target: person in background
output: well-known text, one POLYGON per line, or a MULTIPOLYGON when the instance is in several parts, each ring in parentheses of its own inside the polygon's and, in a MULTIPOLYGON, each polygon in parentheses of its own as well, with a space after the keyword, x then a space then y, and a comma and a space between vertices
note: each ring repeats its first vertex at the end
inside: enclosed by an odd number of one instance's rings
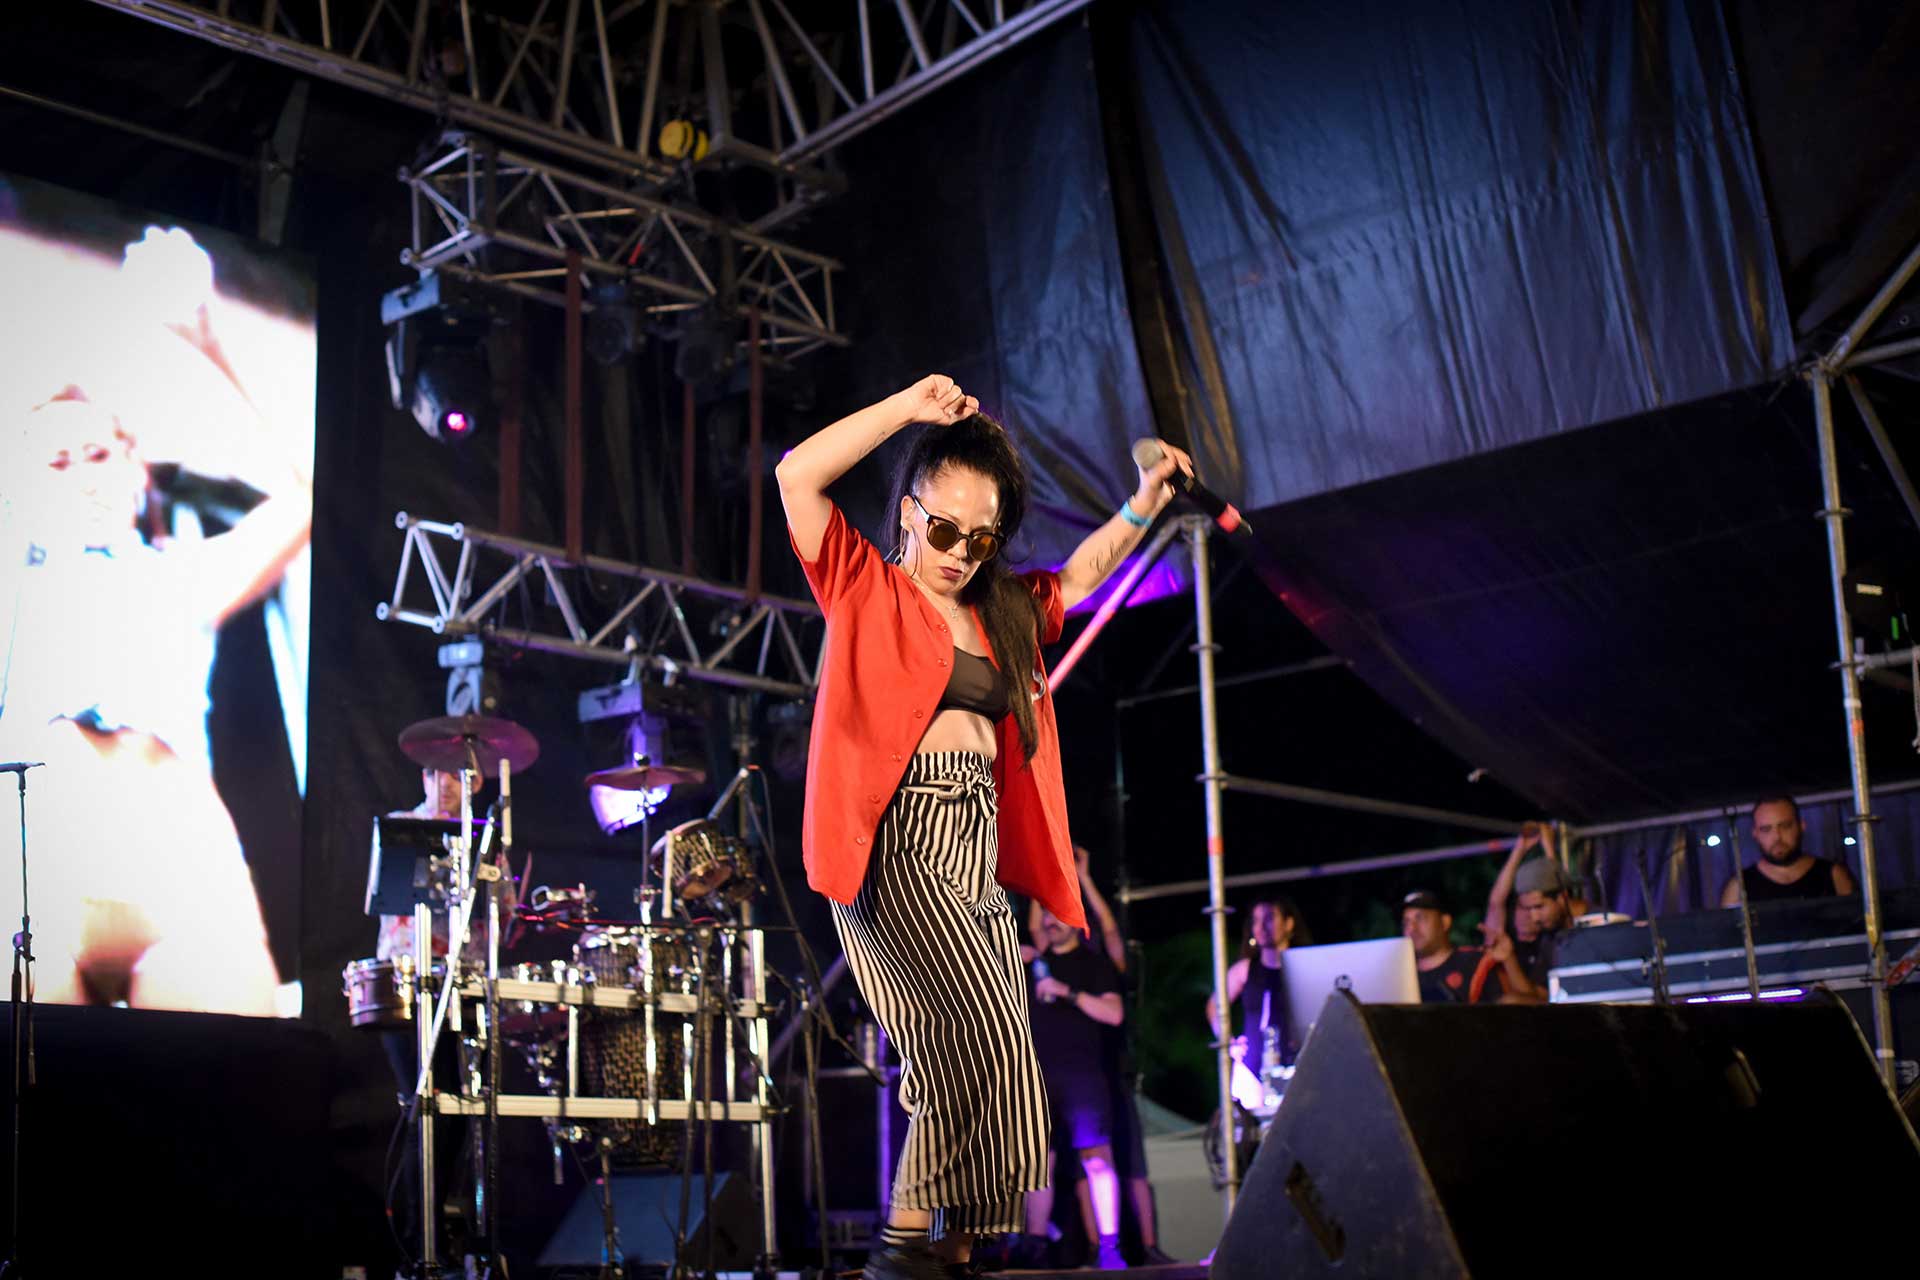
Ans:
MULTIPOLYGON (((1226 993, 1229 1004, 1237 1000, 1243 1008, 1240 1044, 1256 1064, 1268 1028, 1279 1031, 1284 1054, 1291 1048, 1287 1041, 1284 982, 1281 975, 1282 959, 1298 928, 1298 912, 1283 899, 1257 901, 1250 912, 1243 954, 1228 970, 1226 993)), ((1208 1024, 1216 1036, 1227 1034, 1215 998, 1210 994, 1205 1005, 1208 1024)))
POLYGON ((1052 1212, 1060 1152, 1075 1152, 1085 1175, 1079 1198, 1088 1240, 1097 1244, 1101 1267, 1125 1266, 1119 1251, 1119 1193, 1113 1158, 1114 1102, 1106 1028, 1118 1027, 1125 1018, 1117 971, 1103 952, 1082 944, 1080 932, 1043 909, 1041 918, 1040 951, 1034 962, 1031 1019, 1035 1047, 1044 1073, 1056 1142, 1049 1156, 1048 1186, 1027 1195, 1026 1210, 1028 1236, 1044 1236, 1052 1212))
POLYGON ((1490 942, 1486 952, 1498 967, 1507 1002, 1540 1003, 1548 999, 1548 973, 1554 965, 1559 941, 1585 907, 1558 861, 1550 856, 1523 863, 1514 878, 1517 918, 1525 919, 1535 936, 1529 953, 1523 957, 1513 938, 1503 934, 1490 942))
POLYGON ((1801 848, 1805 832, 1798 803, 1789 796, 1763 798, 1754 805, 1750 817, 1753 839, 1761 854, 1760 860, 1728 879, 1719 898, 1722 907, 1738 906, 1741 900, 1741 879, 1745 882, 1745 898, 1750 903, 1812 899, 1855 894, 1856 884, 1846 865, 1815 858, 1801 848))
POLYGON ((1482 954, 1479 948, 1456 948, 1451 939, 1453 918, 1436 894, 1425 890, 1409 893, 1401 902, 1401 932, 1413 944, 1422 1003, 1470 1003, 1472 980, 1482 954))
POLYGON ((1550 858, 1556 858, 1555 838, 1551 827, 1537 822, 1527 822, 1523 826, 1490 891, 1481 930, 1487 943, 1504 933, 1514 937, 1517 951, 1524 965, 1532 961, 1537 935, 1530 919, 1516 908, 1509 912, 1515 878, 1522 863, 1536 848, 1550 858))
MULTIPOLYGON (((1107 1030, 1109 1073, 1114 1095, 1114 1154, 1116 1171, 1126 1187, 1126 1197, 1132 1208, 1139 1236, 1141 1265, 1158 1265, 1175 1261, 1158 1247, 1156 1204, 1145 1151, 1144 1128, 1140 1116, 1127 1034, 1124 1025, 1107 1030)), ((1124 982, 1129 972, 1127 947, 1115 915, 1089 872, 1090 856, 1085 846, 1074 846, 1083 900, 1103 951, 1124 982)), ((1042 910, 1037 903, 1029 902, 1028 920, 1031 937, 1042 938, 1042 910)), ((1030 963, 1038 953, 1037 947, 1027 947, 1024 958, 1030 963)))

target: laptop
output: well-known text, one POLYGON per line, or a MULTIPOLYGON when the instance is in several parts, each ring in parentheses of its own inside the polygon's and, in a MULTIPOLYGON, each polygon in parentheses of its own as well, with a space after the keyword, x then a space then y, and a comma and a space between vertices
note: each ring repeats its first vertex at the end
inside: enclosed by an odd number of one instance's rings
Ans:
POLYGON ((1331 994, 1338 989, 1350 990, 1363 1003, 1414 1004, 1421 1002, 1412 942, 1404 936, 1337 944, 1288 948, 1283 955, 1283 977, 1289 1008, 1296 1024, 1288 1029, 1292 1037, 1301 1045, 1331 994))

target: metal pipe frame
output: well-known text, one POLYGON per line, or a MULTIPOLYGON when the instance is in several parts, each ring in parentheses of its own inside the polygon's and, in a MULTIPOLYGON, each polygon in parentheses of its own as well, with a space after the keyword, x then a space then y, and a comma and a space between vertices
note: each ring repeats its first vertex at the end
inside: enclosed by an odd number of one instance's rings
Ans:
MULTIPOLYGON (((1504 853, 1509 847, 1505 841, 1487 840, 1394 854, 1357 858, 1229 877, 1224 880, 1227 888, 1236 889, 1392 869, 1473 856, 1504 853)), ((1716 807, 1619 822, 1568 828, 1568 841, 1695 824, 1724 825, 1729 811, 1716 807)), ((1115 893, 1116 900, 1130 903, 1203 892, 1208 888, 1208 880, 1194 880, 1138 886, 1124 886, 1115 893)), ((1851 789, 1806 794, 1794 798, 1804 807, 1851 798, 1851 789)), ((1920 789, 1920 778, 1876 785, 1878 795, 1896 794, 1920 789)), ((1899 665, 1910 660, 1911 650, 1896 656, 1899 665)))
POLYGON ((1282 783, 1224 775, 1218 780, 1223 788, 1239 792, 1339 809, 1444 823, 1469 829, 1517 835, 1521 824, 1517 821, 1384 800, 1282 783))
MULTIPOLYGON (((1332 669, 1347 669, 1349 665, 1346 660, 1334 655, 1320 657, 1231 677, 1215 679, 1215 690, 1332 669)), ((1115 703, 1116 709, 1125 710, 1147 703, 1195 694, 1199 689, 1198 684, 1153 691, 1119 699, 1115 703)))
MULTIPOLYGON (((1891 1014, 1886 984, 1886 955, 1882 929, 1879 881, 1875 839, 1876 816, 1873 812, 1866 754, 1864 710, 1861 698, 1861 674, 1855 662, 1852 622, 1846 607, 1844 580, 1847 572, 1844 521, 1848 513, 1841 503, 1832 406, 1832 373, 1818 366, 1807 374, 1813 398, 1824 504, 1818 514, 1826 526, 1831 595, 1842 688, 1842 709, 1848 728, 1849 762, 1860 865, 1860 882, 1867 942, 1876 1065, 1890 1090, 1895 1084, 1891 1014)), ((1847 345, 1857 330, 1863 331, 1891 295, 1885 287, 1842 342, 1847 345)), ((1920 259, 1919 246, 1901 268, 1908 277, 1920 259)))
MULTIPOLYGON (((1569 839, 1587 839, 1631 832, 1702 823, 1723 822, 1727 815, 1727 808, 1723 806, 1624 821, 1569 827, 1569 839)), ((1813 793, 1793 797, 1801 806, 1810 806, 1852 798, 1851 788, 1813 793)), ((1877 789, 1884 795, 1920 789, 1920 778, 1879 785, 1877 789)))
POLYGON ((557 305, 566 305, 570 255, 577 255, 580 269, 607 282, 623 283, 635 305, 657 312, 683 307, 712 307, 727 314, 745 310, 758 318, 762 356, 791 360, 827 346, 847 346, 835 316, 833 277, 844 269, 841 262, 704 213, 658 199, 468 133, 449 130, 399 175, 419 215, 401 260, 424 275, 434 270, 557 305), (729 254, 742 265, 729 284, 717 266, 729 254), (490 188, 501 193, 488 202, 490 188))
MULTIPOLYGON (((1227 877, 1222 882, 1226 889, 1237 889, 1404 867, 1467 857, 1506 852, 1509 846, 1505 841, 1485 840, 1413 852, 1362 858, 1227 877)), ((1124 886, 1114 894, 1119 901, 1130 903, 1185 895, 1210 890, 1211 880, 1193 880, 1142 886, 1124 886)))
POLYGON ((1920 497, 1878 415, 1855 374, 1847 372, 1842 380, 1871 438, 1892 481, 1916 527, 1920 527, 1920 497))
POLYGON ((468 527, 418 519, 403 512, 394 521, 405 536, 392 596, 375 607, 378 620, 425 627, 442 636, 479 635, 494 644, 584 658, 609 664, 800 699, 810 699, 816 690, 825 631, 806 625, 821 614, 813 603, 774 595, 752 596, 743 588, 590 555, 569 559, 563 548, 468 527), (629 582, 627 598, 592 632, 581 619, 574 582, 581 570, 629 582), (554 630, 501 628, 490 621, 496 607, 519 586, 534 579, 551 603, 543 617, 560 625, 554 630), (642 651, 627 635, 631 631, 660 638, 655 648, 642 651), (457 545, 457 561, 449 573, 441 546, 457 545), (724 633, 703 647, 699 636, 724 633), (481 590, 483 561, 489 583, 481 590))
POLYGON ((684 184, 692 168, 745 160, 812 189, 797 198, 809 204, 838 181, 812 163, 899 110, 1085 7, 1090 0, 1034 0, 1026 5, 993 3, 982 17, 964 0, 897 3, 891 20, 871 21, 866 0, 807 6, 804 24, 783 0, 623 3, 609 9, 598 0, 583 23, 578 1, 539 4, 525 22, 465 0, 434 6, 456 19, 428 41, 428 4, 419 2, 408 25, 392 0, 92 0, 103 7, 523 145, 660 185, 684 184), (685 165, 655 154, 654 120, 699 119, 715 144, 706 159, 685 165), (782 109, 765 138, 739 138, 735 105, 764 84, 782 109), (662 83, 662 62, 691 43, 702 83, 672 88, 662 83), (633 101, 622 101, 623 86, 641 86, 633 136, 623 127, 633 101), (796 92, 793 75, 805 75, 805 92, 796 92), (682 87, 688 100, 665 100, 682 87))
POLYGON ((1207 909, 1211 931, 1213 995, 1221 1026, 1214 1045, 1220 1114, 1222 1126, 1223 1220, 1230 1218, 1239 1192, 1241 1173, 1231 1133, 1234 1102, 1232 1094, 1231 1013, 1227 992, 1228 950, 1224 870, 1223 794, 1226 777, 1220 759, 1214 661, 1217 648, 1212 629, 1209 522, 1204 516, 1186 516, 1177 521, 1188 537, 1193 567, 1197 658, 1204 774, 1200 778, 1204 790, 1209 899, 1207 909))
MULTIPOLYGON (((1847 570, 1844 520, 1848 514, 1840 492, 1832 401, 1833 383, 1852 360, 1889 358, 1887 346, 1862 352, 1855 349, 1892 302, 1920 271, 1920 244, 1916 242, 1834 346, 1806 372, 1813 402, 1822 484, 1822 506, 1818 514, 1825 525, 1844 718, 1847 722, 1851 790, 1854 807, 1877 1067, 1890 1090, 1895 1088, 1894 1055, 1875 830, 1866 748, 1861 655, 1857 653, 1843 585, 1847 570)), ((1920 518, 1912 487, 1863 391, 1850 376, 1848 388, 1910 511, 1920 518)), ((1897 351, 1908 343, 1888 344, 1897 351)))

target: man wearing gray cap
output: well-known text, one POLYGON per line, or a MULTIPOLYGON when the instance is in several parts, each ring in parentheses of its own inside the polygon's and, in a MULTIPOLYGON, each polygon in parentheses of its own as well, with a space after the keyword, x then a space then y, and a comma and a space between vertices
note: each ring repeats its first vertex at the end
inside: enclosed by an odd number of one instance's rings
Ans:
POLYGON ((1493 940, 1487 951, 1499 966, 1508 999, 1526 1002, 1545 1001, 1548 994, 1547 974, 1553 965, 1558 940, 1585 906, 1575 898, 1572 886, 1556 858, 1543 857, 1521 864, 1515 878, 1516 912, 1530 920, 1537 933, 1530 955, 1520 953, 1511 937, 1504 935, 1493 940))

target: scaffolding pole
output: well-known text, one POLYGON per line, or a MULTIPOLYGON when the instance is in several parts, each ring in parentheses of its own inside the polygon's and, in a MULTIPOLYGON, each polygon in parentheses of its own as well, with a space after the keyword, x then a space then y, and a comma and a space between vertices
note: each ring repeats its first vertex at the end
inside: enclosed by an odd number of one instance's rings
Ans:
POLYGON ((1227 996, 1228 947, 1224 871, 1223 800, 1226 776, 1220 760, 1215 673, 1216 646, 1213 634, 1208 536, 1210 523, 1205 517, 1190 516, 1181 518, 1192 554, 1197 642, 1193 649, 1197 657, 1202 739, 1209 902, 1206 912, 1210 919, 1214 1000, 1221 1026, 1214 1045, 1222 1132, 1223 1212, 1230 1219, 1238 1194, 1241 1175, 1232 1134, 1234 1101, 1232 1096, 1231 1013, 1227 996))
MULTIPOLYGON (((1822 483, 1821 517, 1827 534, 1831 594, 1848 739, 1850 776, 1860 862, 1860 886, 1867 944, 1877 1066, 1890 1091, 1896 1087, 1891 1013, 1886 981, 1886 964, 1875 831, 1877 817, 1872 811, 1861 686, 1865 665, 1857 652, 1843 584, 1847 571, 1844 521, 1848 514, 1840 494, 1832 400, 1833 385, 1850 363, 1886 353, 1859 351, 1859 346, 1885 311, 1920 270, 1920 243, 1914 245, 1832 349, 1806 371, 1813 399, 1822 483)), ((1850 380, 1849 389, 1877 446, 1881 444, 1879 424, 1863 391, 1850 380)), ((1913 493, 1896 458, 1882 452, 1904 500, 1913 493)))
POLYGON ((1875 833, 1876 815, 1872 812, 1861 688, 1861 671, 1855 656, 1852 623, 1847 610, 1844 582, 1847 571, 1844 523, 1847 512, 1841 503, 1832 411, 1832 375, 1824 368, 1816 368, 1808 374, 1813 397, 1824 502, 1818 514, 1826 526, 1832 599, 1843 696, 1843 713, 1847 722, 1850 775, 1860 861, 1862 897, 1877 1068, 1890 1090, 1896 1087, 1890 1007, 1886 985, 1886 958, 1882 927, 1875 833))

